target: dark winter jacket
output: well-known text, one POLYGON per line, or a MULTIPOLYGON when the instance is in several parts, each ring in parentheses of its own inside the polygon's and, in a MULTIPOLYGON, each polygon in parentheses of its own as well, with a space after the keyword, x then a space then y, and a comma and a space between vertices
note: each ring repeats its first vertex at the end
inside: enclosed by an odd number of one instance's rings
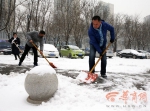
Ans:
POLYGON ((100 45, 100 35, 98 31, 99 30, 97 30, 93 28, 93 26, 92 22, 88 31, 88 33, 90 40, 90 45, 93 45, 100 55, 101 52, 102 54, 102 49, 106 47, 107 39, 107 30, 110 31, 110 36, 111 36, 110 40, 114 40, 115 39, 114 30, 113 26, 110 25, 104 21, 101 21, 102 25, 102 30, 104 42, 103 40, 103 46, 100 47, 99 43, 100 45))
POLYGON ((20 52, 18 48, 16 45, 20 46, 18 45, 20 45, 20 39, 17 37, 15 40, 14 37, 12 37, 12 38, 8 40, 11 44, 12 48, 12 54, 19 55, 20 52), (17 44, 15 45, 14 43, 12 42, 15 42, 17 44))

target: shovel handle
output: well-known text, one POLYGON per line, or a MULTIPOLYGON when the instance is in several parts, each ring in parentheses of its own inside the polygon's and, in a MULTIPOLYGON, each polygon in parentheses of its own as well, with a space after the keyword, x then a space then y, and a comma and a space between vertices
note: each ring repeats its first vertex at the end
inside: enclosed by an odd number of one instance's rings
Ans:
POLYGON ((52 63, 47 60, 47 59, 41 52, 33 42, 31 42, 32 44, 39 52, 47 61, 50 65, 52 63))
POLYGON ((111 42, 110 42, 105 49, 102 54, 97 61, 90 71, 91 74, 92 72, 98 63, 101 59, 103 55, 104 55, 111 44, 111 42))
POLYGON ((21 53, 23 53, 23 51, 19 48, 15 42, 13 42, 17 48, 18 48, 21 53))
POLYGON ((48 60, 43 54, 42 52, 41 54, 41 52, 33 42, 31 42, 32 44, 39 52, 46 60, 52 68, 57 68, 53 63, 48 61, 48 60))

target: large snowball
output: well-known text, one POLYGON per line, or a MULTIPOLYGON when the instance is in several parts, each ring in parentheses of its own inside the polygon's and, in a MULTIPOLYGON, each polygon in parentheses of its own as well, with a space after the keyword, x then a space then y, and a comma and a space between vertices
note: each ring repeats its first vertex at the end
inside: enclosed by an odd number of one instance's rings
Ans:
POLYGON ((58 79, 56 75, 56 71, 52 68, 50 67, 52 66, 41 65, 43 66, 37 66, 32 69, 29 71, 27 77, 26 75, 25 84, 25 88, 28 94, 29 94, 29 98, 28 96, 27 101, 31 103, 38 104, 42 103, 44 101, 46 102, 47 101, 52 97, 57 90, 58 88, 58 79))

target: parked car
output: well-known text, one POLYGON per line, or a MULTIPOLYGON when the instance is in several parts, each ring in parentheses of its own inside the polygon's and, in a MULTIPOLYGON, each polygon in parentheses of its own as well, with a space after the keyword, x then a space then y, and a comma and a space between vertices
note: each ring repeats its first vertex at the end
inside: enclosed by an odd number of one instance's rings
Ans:
MULTIPOLYGON (((46 57, 59 58, 60 56, 59 57, 59 52, 55 46, 51 44, 44 44, 43 47, 43 55, 46 57)), ((38 52, 38 56, 41 57, 43 56, 38 52)), ((38 48, 40 49, 40 45, 38 48)))
POLYGON ((85 53, 85 56, 88 56, 90 52, 90 49, 88 48, 82 48, 81 51, 82 49, 85 53))
POLYGON ((123 58, 122 57, 130 58, 134 58, 134 59, 138 58, 142 59, 146 58, 145 54, 141 53, 138 52, 138 51, 131 49, 125 49, 119 52, 120 53, 119 57, 123 58))
POLYGON ((8 41, 4 40, 0 40, 0 54, 9 55, 12 53, 11 46, 11 45, 8 41))
POLYGON ((150 53, 146 51, 142 50, 138 50, 139 53, 142 53, 146 55, 146 59, 150 59, 150 53))
POLYGON ((116 50, 116 56, 119 56, 121 51, 123 50, 116 50))
POLYGON ((62 47, 60 51, 60 55, 61 57, 65 56, 69 58, 84 58, 85 54, 85 52, 78 47, 73 45, 66 45, 62 47))
POLYGON ((112 58, 114 55, 113 50, 108 49, 106 55, 106 57, 112 58))
MULTIPOLYGON (((109 49, 106 51, 106 57, 112 58, 114 55, 113 51, 109 49)), ((96 57, 99 57, 99 53, 97 51, 96 53, 96 57)))

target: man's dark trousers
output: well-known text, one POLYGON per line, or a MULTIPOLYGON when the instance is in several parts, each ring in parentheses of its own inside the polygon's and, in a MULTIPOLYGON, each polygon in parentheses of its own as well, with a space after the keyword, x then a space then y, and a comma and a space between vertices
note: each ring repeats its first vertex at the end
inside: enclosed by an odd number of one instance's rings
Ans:
POLYGON ((34 65, 37 65, 38 60, 37 56, 38 57, 37 53, 37 49, 34 47, 29 47, 26 43, 24 53, 22 55, 20 59, 21 64, 25 58, 25 57, 28 53, 31 48, 32 48, 34 55, 34 65))
MULTIPOLYGON (((91 70, 95 63, 96 50, 93 45, 90 45, 90 49, 89 60, 89 72, 91 70)), ((101 75, 105 75, 106 74, 106 70, 107 60, 106 53, 102 56, 101 61, 101 73, 100 71, 101 75)), ((96 72, 95 71, 95 69, 94 69, 92 73, 96 72)), ((103 51, 106 49, 104 48, 102 51, 103 51)))

